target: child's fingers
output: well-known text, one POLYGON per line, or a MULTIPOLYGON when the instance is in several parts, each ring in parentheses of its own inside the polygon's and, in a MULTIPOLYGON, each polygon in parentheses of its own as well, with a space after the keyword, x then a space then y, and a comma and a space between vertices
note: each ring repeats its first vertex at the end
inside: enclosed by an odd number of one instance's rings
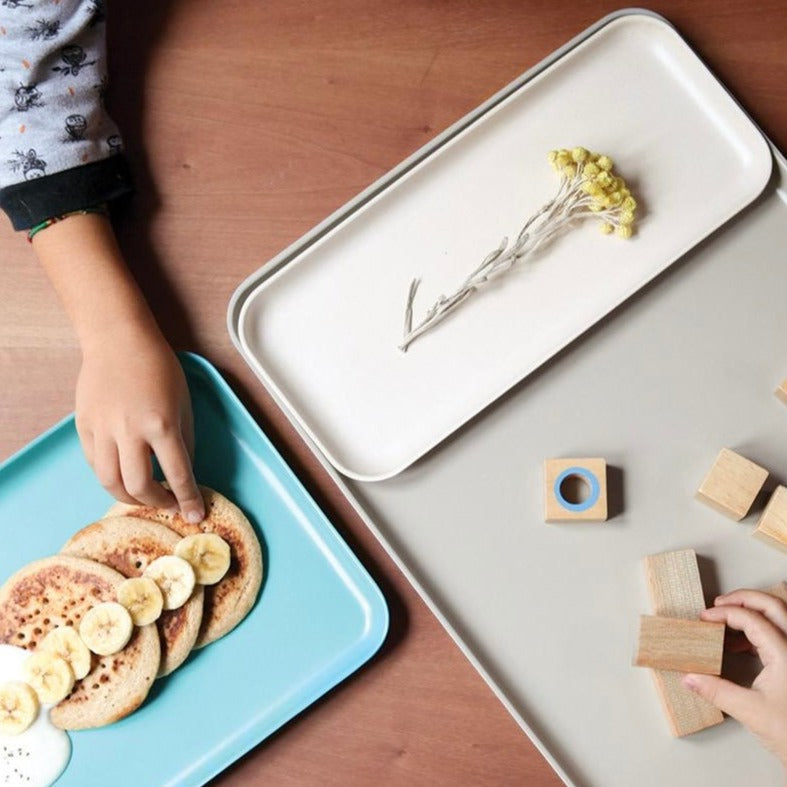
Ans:
POLYGON ((725 641, 724 646, 726 651, 732 653, 747 653, 756 655, 756 650, 743 633, 728 628, 725 635, 725 641))
POLYGON ((173 495, 158 483, 153 476, 153 471, 150 448, 146 443, 140 440, 130 440, 119 445, 120 470, 125 490, 132 498, 144 505, 157 508, 171 508, 175 503, 173 495))
POLYGON ((181 514, 186 520, 196 524, 204 518, 204 502, 195 480, 189 456, 183 439, 179 433, 172 432, 159 439, 153 447, 163 472, 177 501, 181 514))
POLYGON ((92 467, 101 485, 116 499, 122 502, 133 504, 138 503, 125 489, 120 468, 118 451, 115 441, 97 439, 94 443, 92 461, 92 467))
POLYGON ((88 463, 92 468, 94 464, 94 445, 95 439, 92 431, 77 413, 75 420, 75 425, 84 454, 88 463))
POLYGON ((183 442, 190 460, 193 460, 195 447, 194 421, 192 412, 189 406, 182 415, 181 422, 181 430, 183 442))
POLYGON ((696 674, 689 674, 684 676, 682 680, 683 684, 722 711, 735 718, 743 724, 750 727, 757 718, 760 699, 755 691, 740 686, 725 679, 716 676, 696 674))
POLYGON ((787 606, 781 599, 762 591, 746 589, 741 589, 715 598, 715 606, 740 606, 760 612, 783 632, 787 634, 787 606))
POLYGON ((730 627, 744 633, 749 641, 756 649, 759 656, 765 666, 779 659, 787 659, 787 641, 783 632, 766 618, 762 613, 739 606, 721 606, 704 610, 701 616, 704 621, 723 622, 730 627))

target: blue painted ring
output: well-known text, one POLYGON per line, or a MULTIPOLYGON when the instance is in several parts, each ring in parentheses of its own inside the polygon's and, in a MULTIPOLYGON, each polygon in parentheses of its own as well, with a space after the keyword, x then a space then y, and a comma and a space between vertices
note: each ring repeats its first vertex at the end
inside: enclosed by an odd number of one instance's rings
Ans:
POLYGON ((600 484, 596 475, 586 468, 578 466, 573 466, 562 471, 555 481, 554 488, 554 494, 561 506, 568 510, 575 512, 581 512, 586 511, 596 504, 600 496, 600 484), (590 488, 590 493, 587 499, 579 503, 572 503, 565 499, 561 491, 561 486, 564 480, 570 476, 579 476, 587 482, 590 488))

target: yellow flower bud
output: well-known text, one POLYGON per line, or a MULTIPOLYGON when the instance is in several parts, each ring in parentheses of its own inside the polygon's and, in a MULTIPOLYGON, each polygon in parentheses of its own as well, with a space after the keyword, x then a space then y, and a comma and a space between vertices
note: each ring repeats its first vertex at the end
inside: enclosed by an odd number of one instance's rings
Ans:
POLYGON ((601 171, 597 165, 591 161, 585 162, 584 169, 583 168, 584 173, 591 177, 597 175, 601 171))
POLYGON ((607 222, 605 222, 600 225, 600 231, 604 234, 608 234, 612 233, 614 228, 613 225, 607 222))
POLYGON ((601 187, 605 189, 611 185, 611 178, 608 172, 602 170, 599 174, 595 176, 595 180, 601 187))
POLYGON ((562 169, 564 176, 570 179, 576 175, 577 170, 576 165, 572 164, 566 164, 562 169))
POLYGON ((626 239, 631 238, 633 233, 632 226, 628 225, 619 225, 616 230, 616 234, 620 237, 626 239))
POLYGON ((636 210, 637 204, 633 197, 629 194, 624 197, 622 204, 622 208, 625 210, 632 211, 632 212, 636 210))
POLYGON ((612 191, 608 196, 611 205, 616 206, 621 204, 622 200, 622 194, 618 191, 612 191))
POLYGON ((598 157, 596 162, 599 167, 603 170, 608 171, 612 169, 613 163, 610 157, 606 155, 602 155, 598 157))
POLYGON ((623 211, 620 215, 618 219, 619 224, 624 226, 628 226, 633 224, 635 219, 633 212, 629 211, 623 211))
POLYGON ((573 161, 579 163, 586 161, 588 157, 588 152, 585 148, 581 147, 576 147, 572 149, 571 154, 573 161))

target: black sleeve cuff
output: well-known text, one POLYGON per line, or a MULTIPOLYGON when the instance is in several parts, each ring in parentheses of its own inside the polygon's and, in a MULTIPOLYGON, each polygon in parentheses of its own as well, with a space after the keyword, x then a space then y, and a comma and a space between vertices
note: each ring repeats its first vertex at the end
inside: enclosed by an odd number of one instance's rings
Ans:
POLYGON ((0 190, 0 207, 9 217, 15 230, 28 229, 52 217, 97 206, 128 194, 133 191, 127 160, 121 155, 114 155, 102 160, 49 175, 10 185, 0 190))

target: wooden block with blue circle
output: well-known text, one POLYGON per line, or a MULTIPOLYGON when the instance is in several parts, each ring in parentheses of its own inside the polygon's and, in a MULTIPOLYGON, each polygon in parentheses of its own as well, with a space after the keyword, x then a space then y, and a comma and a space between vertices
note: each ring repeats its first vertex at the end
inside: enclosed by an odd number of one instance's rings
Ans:
POLYGON ((607 496, 607 474, 606 461, 602 458, 568 458, 564 459, 548 459, 544 461, 545 493, 545 522, 599 522, 606 521, 608 515, 607 496))

